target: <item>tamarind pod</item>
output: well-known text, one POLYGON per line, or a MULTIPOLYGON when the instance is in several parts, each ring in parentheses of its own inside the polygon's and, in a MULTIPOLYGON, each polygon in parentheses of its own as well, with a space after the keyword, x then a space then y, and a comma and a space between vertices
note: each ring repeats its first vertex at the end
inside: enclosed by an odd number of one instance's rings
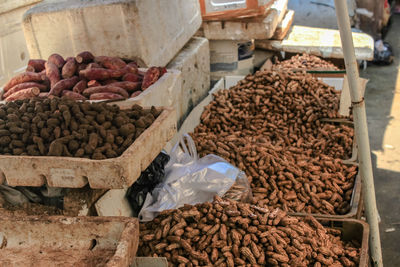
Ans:
POLYGON ((60 55, 55 53, 51 55, 50 55, 47 61, 48 62, 50 62, 56 65, 57 67, 58 68, 62 68, 65 63, 65 62, 64 58, 60 55))
POLYGON ((129 92, 134 92, 138 90, 140 90, 141 82, 133 82, 127 81, 123 81, 121 82, 117 82, 108 84, 110 85, 122 88, 129 92))
POLYGON ((38 96, 40 93, 40 89, 36 87, 31 87, 33 88, 27 88, 14 93, 6 98, 5 101, 9 102, 10 101, 20 100, 24 99, 31 98, 38 96))
POLYGON ((130 73, 126 73, 122 78, 123 81, 138 82, 142 81, 143 80, 143 76, 138 75, 140 74, 130 73))
POLYGON ((124 68, 127 64, 121 59, 117 57, 99 56, 98 56, 94 58, 94 60, 95 62, 102 65, 104 68, 115 70, 124 68))
POLYGON ((28 67, 32 67, 34 70, 34 72, 40 72, 44 70, 45 69, 45 65, 46 61, 42 59, 30 59, 28 62, 28 67))
POLYGON ((73 77, 67 79, 61 80, 54 85, 54 87, 52 87, 49 93, 49 95, 51 95, 60 96, 60 95, 63 90, 67 90, 73 88, 76 83, 78 83, 79 79, 77 76, 73 76, 73 77))
POLYGON ((49 61, 45 63, 46 73, 47 78, 50 80, 50 86, 52 89, 54 85, 59 81, 60 81, 60 72, 57 66, 53 63, 49 61))
POLYGON ((2 98, 4 99, 8 97, 10 95, 14 93, 27 88, 36 87, 40 89, 41 91, 45 91, 47 88, 47 86, 43 84, 41 84, 34 82, 25 82, 27 83, 23 83, 16 85, 3 94, 2 98))
POLYGON ((19 84, 27 82, 39 82, 44 80, 45 78, 45 76, 41 73, 27 72, 25 72, 11 78, 3 87, 4 92, 6 92, 16 85, 19 84))
POLYGON ((91 52, 87 51, 85 51, 80 53, 75 57, 75 58, 78 63, 83 63, 87 64, 93 61, 95 57, 94 56, 91 52))
POLYGON ((107 86, 100 86, 88 88, 83 91, 83 95, 85 95, 85 96, 97 93, 113 93, 118 94, 124 97, 124 98, 128 98, 129 96, 129 95, 126 90, 122 89, 122 88, 110 85, 105 85, 107 86))
POLYGON ((88 88, 93 87, 97 87, 102 85, 97 81, 95 80, 91 80, 87 83, 87 87, 90 87, 88 88))
POLYGON ((82 80, 75 84, 75 85, 72 90, 74 92, 79 94, 83 94, 81 93, 87 88, 87 84, 86 80, 82 80))
POLYGON ((63 90, 62 92, 62 96, 65 97, 75 100, 87 100, 87 98, 80 94, 76 92, 68 90, 63 90))
POLYGON ((70 78, 75 75, 75 73, 77 69, 78 65, 75 60, 74 58, 69 58, 64 65, 61 72, 64 79, 70 78))
POLYGON ((90 100, 105 100, 114 99, 118 100, 121 99, 121 100, 125 99, 124 97, 118 94, 112 93, 102 92, 104 93, 95 93, 90 95, 90 100))

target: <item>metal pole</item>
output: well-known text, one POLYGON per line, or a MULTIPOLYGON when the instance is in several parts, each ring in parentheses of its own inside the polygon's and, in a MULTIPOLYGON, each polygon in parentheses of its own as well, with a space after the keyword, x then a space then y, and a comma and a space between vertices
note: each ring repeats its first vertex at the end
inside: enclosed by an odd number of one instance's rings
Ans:
POLYGON ((345 63, 351 97, 356 139, 358 144, 359 166, 361 176, 363 180, 363 187, 365 207, 367 220, 370 226, 370 250, 372 259, 375 266, 383 267, 380 239, 377 208, 376 204, 374 183, 371 160, 369 141, 364 99, 359 88, 359 74, 354 49, 346 0, 335 0, 335 5, 338 24, 339 27, 345 63))

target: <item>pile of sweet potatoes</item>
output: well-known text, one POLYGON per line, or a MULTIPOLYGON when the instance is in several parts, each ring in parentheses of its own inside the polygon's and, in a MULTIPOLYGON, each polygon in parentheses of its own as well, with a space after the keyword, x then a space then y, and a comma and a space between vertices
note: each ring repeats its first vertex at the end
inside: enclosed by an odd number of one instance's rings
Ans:
POLYGON ((2 100, 9 101, 19 100, 36 97, 43 98, 59 97, 64 96, 76 100, 107 100, 111 99, 120 100, 135 97, 154 83, 166 72, 166 69, 161 67, 151 67, 145 72, 140 71, 136 63, 132 61, 122 59, 117 57, 99 56, 95 56, 86 50, 75 57, 69 57, 65 59, 61 56, 57 54, 52 54, 47 61, 40 59, 31 59, 25 72, 14 77, 3 87, 3 91, 2 100))

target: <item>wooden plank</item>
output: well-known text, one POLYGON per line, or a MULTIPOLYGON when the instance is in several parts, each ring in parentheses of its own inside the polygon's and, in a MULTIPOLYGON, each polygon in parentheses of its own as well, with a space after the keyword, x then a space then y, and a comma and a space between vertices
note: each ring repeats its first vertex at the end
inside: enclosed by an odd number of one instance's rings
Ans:
MULTIPOLYGON (((256 40, 255 44, 257 48, 272 50, 283 51, 293 53, 307 53, 326 58, 344 58, 343 53, 339 31, 335 30, 309 27, 295 25, 283 41, 275 40, 256 40)), ((357 60, 372 60, 374 52, 374 41, 372 37, 367 34, 361 33, 353 33, 353 40, 355 48, 355 52, 357 60)))
POLYGON ((280 40, 284 39, 293 23, 295 11, 291 10, 288 10, 285 16, 282 21, 278 24, 277 28, 272 38, 272 39, 276 40, 280 40))

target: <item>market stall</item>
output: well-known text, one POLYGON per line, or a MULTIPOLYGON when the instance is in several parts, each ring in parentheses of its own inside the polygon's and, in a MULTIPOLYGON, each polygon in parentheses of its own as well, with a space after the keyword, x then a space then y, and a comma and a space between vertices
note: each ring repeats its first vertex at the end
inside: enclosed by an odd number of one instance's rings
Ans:
MULTIPOLYGON (((286 9, 288 1, 246 1, 241 8, 214 6, 204 0, 160 2, 156 1, 75 1, 42 2, 24 14, 23 25, 31 57, 25 71, 10 78, 2 87, 0 112, 0 266, 38 265, 98 266, 369 266, 371 257, 375 266, 383 266, 363 97, 366 81, 358 78, 358 70, 345 2, 336 0, 339 30, 332 33, 332 44, 315 38, 312 53, 290 39, 302 33, 292 24, 294 12, 286 9), (261 70, 254 70, 255 46, 274 50, 305 53, 284 58, 266 56, 261 70), (57 31, 66 20, 70 32, 57 31), (332 57, 344 59, 339 65, 332 57), (329 57, 322 60, 314 54, 329 57), (364 210, 368 221, 362 219, 364 210)), ((361 59, 371 59, 371 43, 366 34, 358 34, 364 43, 356 51, 361 59)))

